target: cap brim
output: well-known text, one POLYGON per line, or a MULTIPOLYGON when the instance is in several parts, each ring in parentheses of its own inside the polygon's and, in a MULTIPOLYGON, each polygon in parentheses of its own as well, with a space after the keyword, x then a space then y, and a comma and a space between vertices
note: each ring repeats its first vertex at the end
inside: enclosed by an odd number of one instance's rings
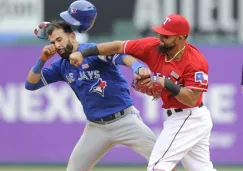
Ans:
POLYGON ((60 12, 60 17, 64 20, 71 25, 79 26, 80 24, 80 22, 73 18, 68 12, 69 11, 65 11, 61 13, 60 12))
POLYGON ((156 27, 153 27, 152 30, 159 34, 164 35, 173 36, 171 35, 176 35, 178 34, 169 31, 165 29, 160 26, 156 27))

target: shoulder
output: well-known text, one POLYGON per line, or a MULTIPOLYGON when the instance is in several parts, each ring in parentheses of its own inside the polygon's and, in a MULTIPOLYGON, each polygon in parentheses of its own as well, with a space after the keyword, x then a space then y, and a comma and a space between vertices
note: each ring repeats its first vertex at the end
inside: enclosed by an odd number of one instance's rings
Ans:
POLYGON ((87 48, 92 47, 97 45, 97 43, 81 43, 83 44, 79 44, 78 51, 80 51, 87 48))
POLYGON ((60 58, 59 59, 55 59, 51 64, 53 66, 59 67, 63 62, 64 59, 60 58))
POLYGON ((155 37, 146 37, 144 38, 137 39, 131 40, 127 40, 126 42, 134 41, 135 42, 141 42, 149 44, 158 44, 159 43, 159 39, 155 37))
POLYGON ((194 69, 197 70, 202 70, 206 72, 208 72, 208 63, 206 58, 205 57, 197 48, 190 44, 187 44, 187 59, 186 59, 188 64, 194 69))
POLYGON ((124 43, 130 43, 131 42, 138 43, 142 43, 144 45, 150 46, 157 45, 159 43, 159 39, 154 37, 148 37, 144 38, 131 40, 128 40, 124 43))
POLYGON ((69 68, 71 66, 72 66, 68 60, 62 58, 54 60, 51 64, 51 69, 52 67, 55 71, 59 72, 61 72, 64 70, 62 69, 69 68))
POLYGON ((144 52, 146 52, 150 51, 156 47, 157 47, 159 43, 159 39, 154 37, 148 37, 144 38, 131 40, 127 40, 124 44, 123 48, 123 52, 126 53, 130 50, 132 49, 133 51, 140 50, 144 52))

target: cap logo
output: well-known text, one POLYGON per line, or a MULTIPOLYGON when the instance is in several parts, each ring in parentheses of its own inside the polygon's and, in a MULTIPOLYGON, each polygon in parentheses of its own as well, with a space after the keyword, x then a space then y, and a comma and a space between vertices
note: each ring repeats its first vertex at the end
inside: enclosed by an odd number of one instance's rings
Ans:
POLYGON ((70 11, 74 14, 78 13, 77 12, 77 9, 73 9, 70 11))
POLYGON ((168 17, 166 17, 163 23, 165 26, 166 23, 171 21, 172 20, 168 17))

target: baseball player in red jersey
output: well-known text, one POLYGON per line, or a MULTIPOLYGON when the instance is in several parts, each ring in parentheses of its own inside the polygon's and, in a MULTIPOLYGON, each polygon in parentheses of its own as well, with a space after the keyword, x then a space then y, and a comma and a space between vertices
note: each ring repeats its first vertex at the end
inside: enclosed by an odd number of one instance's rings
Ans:
POLYGON ((148 166, 148 171, 169 171, 181 160, 186 171, 213 171, 213 165, 210 160, 209 143, 209 139, 212 127, 212 121, 209 110, 202 103, 203 92, 206 92, 208 88, 208 65, 207 61, 197 48, 186 42, 188 36, 190 32, 189 22, 183 16, 175 14, 170 14, 163 22, 161 26, 152 29, 159 34, 159 38, 155 38, 151 37, 134 40, 109 42, 100 44, 95 47, 71 54, 70 57, 70 63, 78 67, 83 60, 83 58, 94 55, 109 55, 117 53, 125 53, 136 57, 146 63, 154 74, 152 78, 142 80, 140 82, 143 86, 141 91, 150 95, 158 92, 163 102, 163 108, 167 110, 168 117, 165 121, 163 130, 159 136, 152 152, 148 166))

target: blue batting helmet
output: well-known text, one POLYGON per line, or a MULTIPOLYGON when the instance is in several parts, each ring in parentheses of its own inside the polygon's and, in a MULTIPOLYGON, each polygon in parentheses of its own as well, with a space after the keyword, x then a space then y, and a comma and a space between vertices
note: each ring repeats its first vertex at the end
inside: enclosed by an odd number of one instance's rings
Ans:
POLYGON ((77 0, 79 1, 75 1, 70 5, 68 10, 61 13, 60 12, 60 17, 63 19, 72 26, 75 26, 72 28, 77 29, 78 32, 81 33, 88 31, 93 25, 95 21, 97 15, 97 11, 95 6, 91 3, 85 0, 77 0))

